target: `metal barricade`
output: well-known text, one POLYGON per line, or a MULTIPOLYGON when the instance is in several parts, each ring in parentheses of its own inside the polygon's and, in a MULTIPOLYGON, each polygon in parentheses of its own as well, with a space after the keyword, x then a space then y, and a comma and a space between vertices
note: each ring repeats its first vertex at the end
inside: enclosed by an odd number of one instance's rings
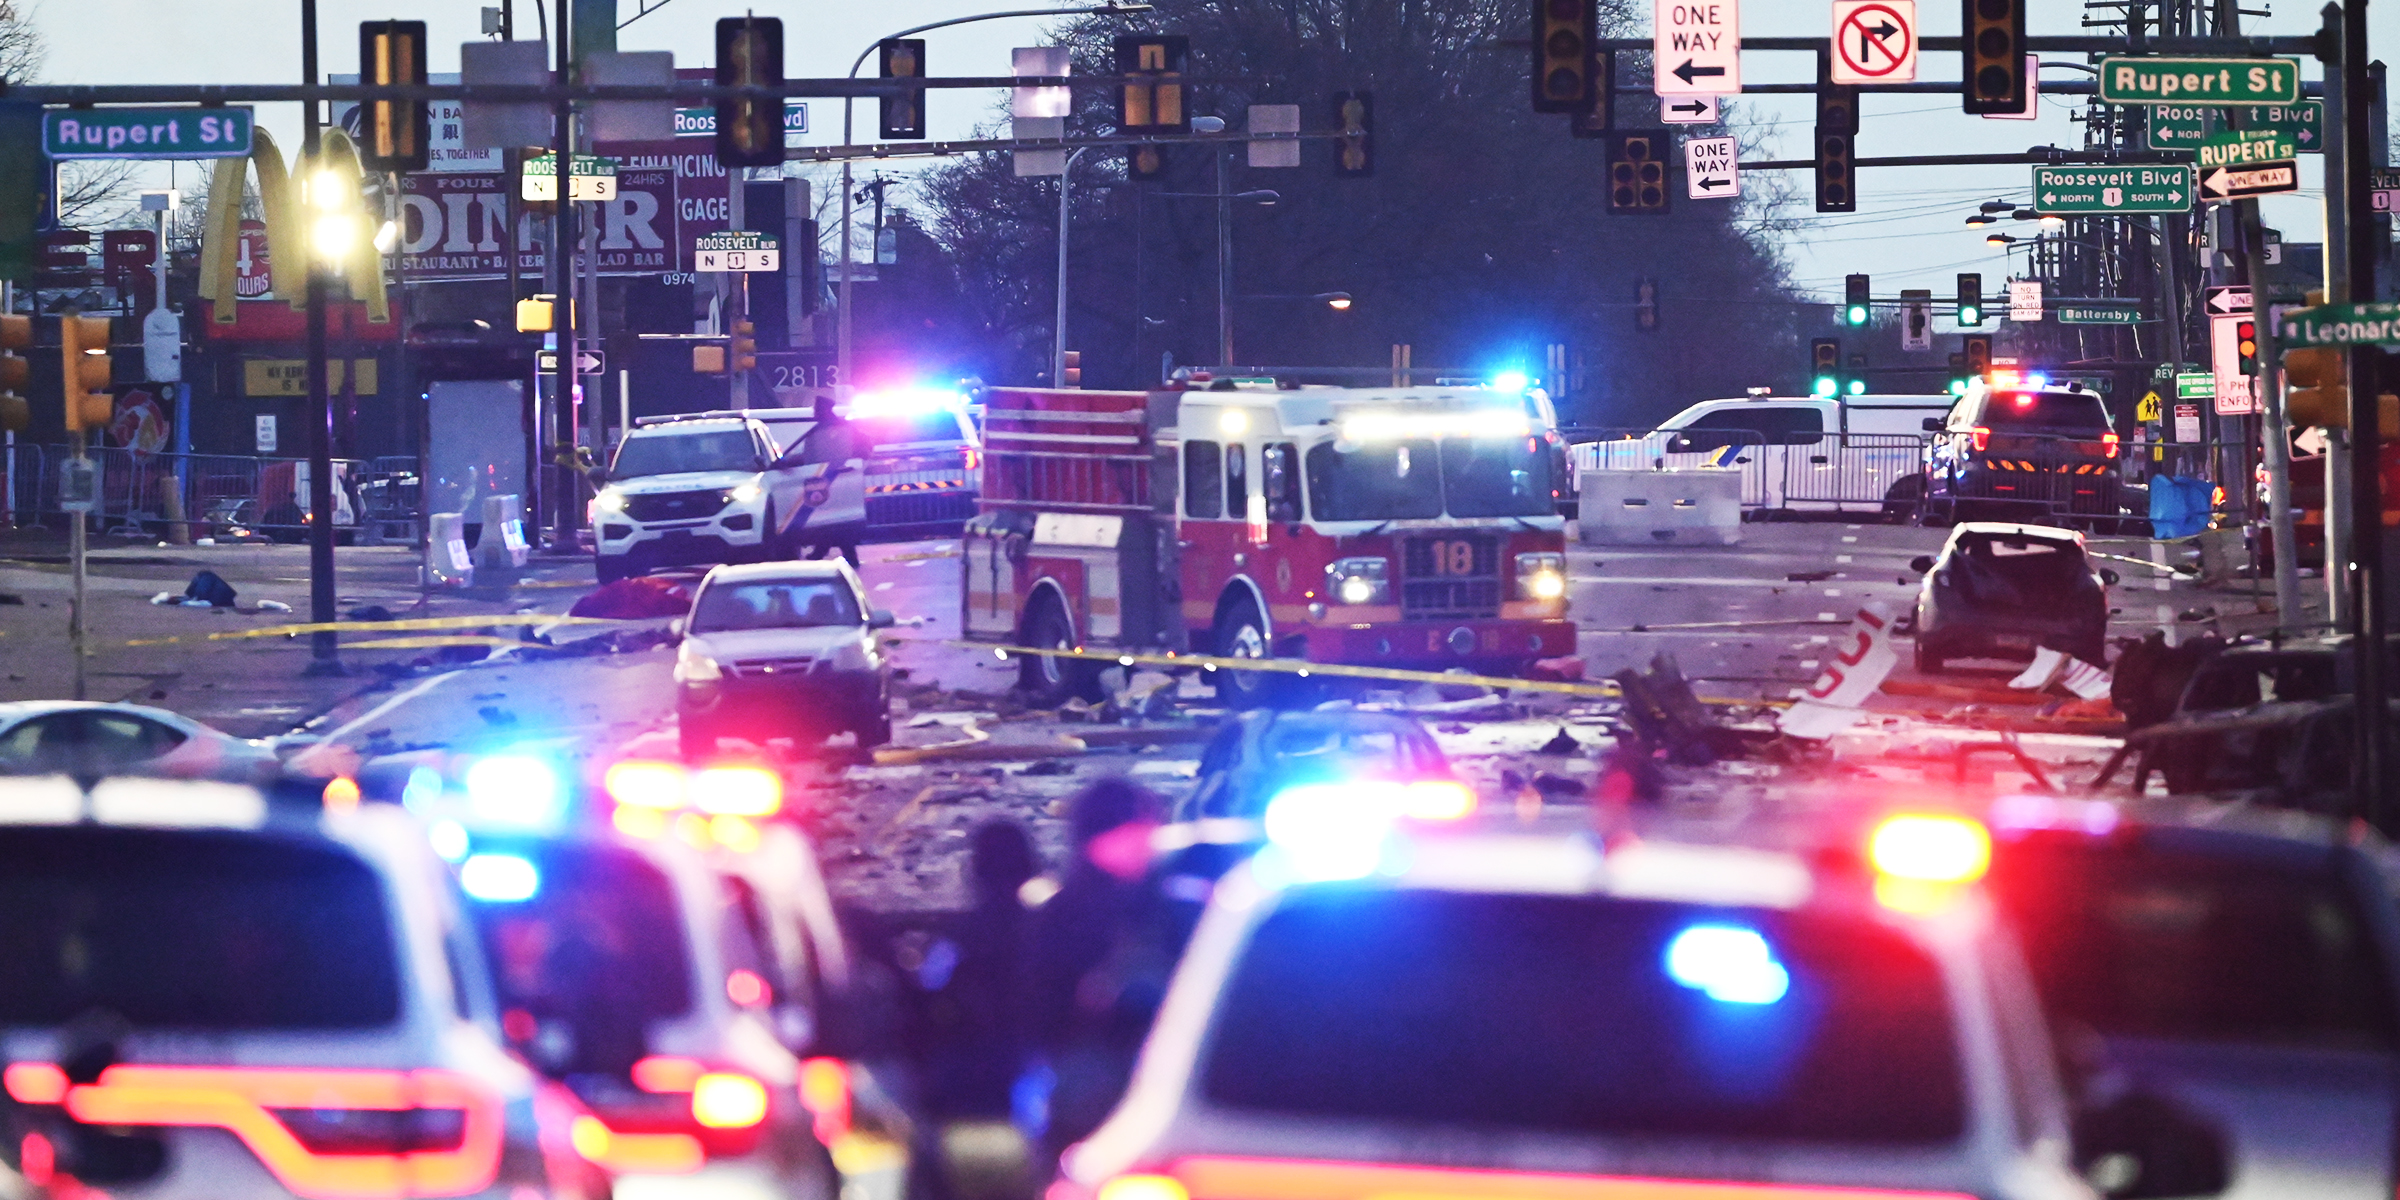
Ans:
POLYGON ((1785 507, 1832 507, 1837 510, 1870 509, 1894 518, 1914 516, 1921 495, 1928 439, 1909 434, 1823 434, 1819 443, 1781 446, 1784 469, 1781 501, 1785 507))

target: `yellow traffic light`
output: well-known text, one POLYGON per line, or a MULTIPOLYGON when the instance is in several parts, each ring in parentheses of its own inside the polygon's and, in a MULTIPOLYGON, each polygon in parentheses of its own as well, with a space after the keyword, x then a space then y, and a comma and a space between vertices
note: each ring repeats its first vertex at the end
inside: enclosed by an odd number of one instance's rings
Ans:
POLYGON ((29 388, 30 364, 18 351, 32 347, 33 341, 32 318, 28 315, 0 314, 0 429, 23 433, 30 424, 30 406, 24 394, 29 388))
POLYGON ((521 333, 536 332, 551 332, 554 328, 554 295, 542 294, 531 298, 517 300, 515 307, 516 330, 521 333))
POLYGON ((109 350, 112 321, 105 317, 86 317, 71 313, 61 317, 61 343, 65 425, 68 430, 76 432, 107 426, 113 415, 113 398, 106 393, 113 371, 109 350))
POLYGON ((2341 351, 2327 346, 2287 350, 2283 356, 2283 367, 2290 386, 2286 395, 2286 410, 2290 423, 2297 428, 2311 426, 2346 428, 2349 424, 2349 401, 2344 376, 2344 357, 2341 351))
POLYGON ((726 370, 726 347, 712 344, 695 344, 692 349, 693 369, 695 373, 706 374, 723 374, 726 370))
POLYGON ((755 331, 754 323, 746 319, 734 321, 730 347, 731 370, 748 371, 757 367, 755 331))

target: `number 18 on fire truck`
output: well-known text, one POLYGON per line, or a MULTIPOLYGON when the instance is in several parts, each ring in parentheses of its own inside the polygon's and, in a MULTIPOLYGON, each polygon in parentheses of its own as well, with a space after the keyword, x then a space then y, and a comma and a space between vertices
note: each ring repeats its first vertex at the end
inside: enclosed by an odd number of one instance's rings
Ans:
MULTIPOLYGON (((999 388, 988 392, 980 511, 965 531, 964 629, 967 637, 1028 647, 1153 652, 1517 675, 1537 659, 1573 654, 1576 631, 1567 617, 1563 527, 1554 499, 1556 463, 1542 418, 1523 393, 1477 387, 1348 388, 1220 381, 1146 393, 999 388)), ((1101 661, 1024 655, 1022 682, 1051 701, 1093 689, 1101 661)), ((1210 673, 1220 695, 1242 705, 1268 704, 1293 686, 1292 673, 1227 669, 1210 673)))

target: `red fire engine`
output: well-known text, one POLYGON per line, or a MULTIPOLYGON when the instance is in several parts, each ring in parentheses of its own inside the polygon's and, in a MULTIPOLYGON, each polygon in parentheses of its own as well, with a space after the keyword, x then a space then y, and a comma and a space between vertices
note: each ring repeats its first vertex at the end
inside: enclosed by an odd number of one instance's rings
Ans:
MULTIPOLYGON (((988 394, 980 512, 965 531, 965 636, 1026 646, 1175 652, 1513 675, 1536 659, 1573 654, 1576 630, 1566 616, 1563 522, 1553 502, 1552 461, 1538 414, 1523 395, 1478 387, 1338 388, 1224 380, 1147 393, 993 388, 988 394)), ((1051 699, 1092 690, 1101 662, 1027 655, 1021 666, 1026 687, 1051 699)), ((1215 670, 1218 694, 1240 704, 1264 704, 1294 686, 1288 673, 1215 670)))

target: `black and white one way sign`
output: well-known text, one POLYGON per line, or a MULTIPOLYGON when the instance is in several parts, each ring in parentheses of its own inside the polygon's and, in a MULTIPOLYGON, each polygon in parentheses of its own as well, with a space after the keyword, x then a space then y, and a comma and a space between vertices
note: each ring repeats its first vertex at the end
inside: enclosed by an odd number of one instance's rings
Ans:
POLYGON ((1684 144, 1688 195, 1693 199, 1727 198, 1739 195, 1736 139, 1730 135, 1720 137, 1687 139, 1684 144))

